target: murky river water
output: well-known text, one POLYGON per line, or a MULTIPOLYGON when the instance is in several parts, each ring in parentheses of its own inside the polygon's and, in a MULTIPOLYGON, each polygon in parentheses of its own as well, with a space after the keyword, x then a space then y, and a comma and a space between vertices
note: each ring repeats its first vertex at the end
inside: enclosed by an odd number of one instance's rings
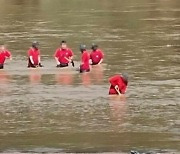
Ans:
POLYGON ((13 60, 6 63, 4 71, 0 69, 0 152, 12 152, 16 151, 23 152, 129 152, 132 150, 143 152, 180 152, 180 57, 180 4, 178 0, 83 0, 0 0, 0 43, 6 43, 13 56, 13 60), (71 47, 75 54, 75 64, 77 68, 80 61, 80 53, 78 49, 80 43, 85 43, 89 48, 92 42, 96 42, 105 53, 105 60, 102 66, 92 68, 91 72, 86 74, 80 74, 71 67, 68 69, 56 69, 53 57, 54 52, 62 39, 67 40, 69 47, 71 47), (122 72, 128 72, 130 79, 128 90, 126 95, 126 99, 122 100, 117 97, 108 97, 108 90, 109 86, 108 79, 110 76, 122 72), (45 67, 41 69, 26 69, 26 53, 33 40, 39 40, 42 56, 42 62, 45 67))

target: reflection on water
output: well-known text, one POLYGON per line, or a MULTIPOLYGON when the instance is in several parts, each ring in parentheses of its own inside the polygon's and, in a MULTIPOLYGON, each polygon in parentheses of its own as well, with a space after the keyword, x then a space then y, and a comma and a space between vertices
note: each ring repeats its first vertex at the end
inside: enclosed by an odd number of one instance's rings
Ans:
POLYGON ((32 68, 33 69, 29 68, 29 79, 30 83, 35 84, 37 84, 41 82, 41 77, 42 75, 40 71, 41 71, 41 70, 37 68, 34 69, 32 68))
POLYGON ((88 72, 83 73, 81 74, 82 84, 85 86, 89 86, 91 83, 90 73, 88 72))
POLYGON ((91 72, 91 77, 92 79, 95 83, 96 84, 102 83, 104 75, 103 73, 104 69, 102 64, 100 65, 93 65, 90 74, 91 72))
POLYGON ((179 124, 180 97, 179 60, 180 57, 179 50, 180 5, 179 0, 132 0, 105 0, 101 1, 93 0, 73 0, 69 1, 65 0, 30 0, 26 1, 20 0, 0 0, 0 16, 1 20, 0 31, 0 40, 1 44, 7 44, 13 55, 13 61, 6 64, 5 70, 1 70, 0 73, 0 151, 6 151, 14 149, 17 151, 35 151, 52 152, 56 151, 77 152, 128 152, 131 150, 151 151, 155 153, 158 151, 164 152, 175 151, 179 152, 179 124), (95 42, 104 49, 105 58, 103 65, 92 66, 91 72, 80 74, 73 68, 67 69, 57 69, 52 55, 59 42, 64 39, 66 39, 74 52, 74 58, 78 64, 80 60, 79 44, 84 43, 89 47, 91 42, 95 42), (108 92, 109 86, 108 79, 111 75, 127 71, 130 77, 129 85, 125 99, 117 97, 109 97, 108 92), (26 55, 27 48, 32 40, 39 40, 44 68, 32 69, 26 69, 26 55))
POLYGON ((0 70, 0 84, 5 84, 9 83, 10 77, 8 73, 9 72, 7 72, 4 70, 0 70))
POLYGON ((103 77, 104 77, 103 73, 104 69, 102 65, 96 65, 95 67, 95 65, 91 67, 91 71, 89 72, 84 73, 80 74, 82 82, 83 85, 88 87, 89 86, 93 84, 93 85, 97 84, 101 84, 103 81, 103 77))
POLYGON ((61 70, 59 69, 57 73, 55 75, 55 79, 58 84, 67 85, 72 85, 73 83, 74 74, 72 74, 72 71, 67 69, 63 70, 61 70))
POLYGON ((0 96, 8 93, 9 89, 10 75, 8 74, 9 73, 4 70, 0 70, 0 96))
POLYGON ((126 98, 123 94, 122 96, 109 96, 109 104, 113 120, 116 120, 120 123, 117 125, 121 125, 123 124, 122 119, 123 121, 124 116, 126 116, 127 109, 127 105, 126 98))

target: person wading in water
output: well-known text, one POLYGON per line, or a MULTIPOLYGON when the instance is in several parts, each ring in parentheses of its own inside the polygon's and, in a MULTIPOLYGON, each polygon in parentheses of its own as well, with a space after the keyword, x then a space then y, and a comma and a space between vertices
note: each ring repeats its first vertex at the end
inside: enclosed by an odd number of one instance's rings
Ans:
POLYGON ((1 45, 0 48, 0 69, 3 69, 4 68, 4 64, 6 59, 10 59, 11 60, 12 59, 11 52, 6 49, 5 45, 1 45))
POLYGON ((71 49, 67 47, 66 41, 62 41, 61 44, 60 48, 56 49, 54 56, 55 59, 57 64, 57 67, 66 67, 70 64, 68 63, 72 63, 73 68, 74 67, 73 56, 74 55, 72 50, 71 49))
POLYGON ((39 47, 39 43, 36 41, 35 40, 32 44, 32 46, 28 51, 28 68, 32 67, 33 68, 39 67, 43 67, 43 65, 41 65, 41 60, 39 47))

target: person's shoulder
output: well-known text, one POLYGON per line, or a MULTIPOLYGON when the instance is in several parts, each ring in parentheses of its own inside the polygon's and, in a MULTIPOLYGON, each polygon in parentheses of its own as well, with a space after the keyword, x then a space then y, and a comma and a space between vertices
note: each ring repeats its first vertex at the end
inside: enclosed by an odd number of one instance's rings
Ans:
POLYGON ((102 49, 98 49, 97 51, 103 53, 103 50, 102 49))
POLYGON ((122 79, 121 75, 119 74, 115 74, 112 76, 110 77, 122 79))
POLYGON ((6 53, 11 54, 11 51, 10 50, 6 50, 6 53))
POLYGON ((109 80, 115 80, 120 79, 120 75, 118 74, 113 74, 115 75, 111 75, 109 78, 109 80))
POLYGON ((5 53, 12 53, 7 49, 6 48, 5 53))
POLYGON ((55 51, 55 53, 58 53, 62 51, 61 48, 57 48, 55 51))
POLYGON ((62 49, 63 48, 60 47, 56 48, 56 51, 62 51, 62 49))
POLYGON ((28 50, 28 52, 34 51, 33 50, 31 46, 28 50))

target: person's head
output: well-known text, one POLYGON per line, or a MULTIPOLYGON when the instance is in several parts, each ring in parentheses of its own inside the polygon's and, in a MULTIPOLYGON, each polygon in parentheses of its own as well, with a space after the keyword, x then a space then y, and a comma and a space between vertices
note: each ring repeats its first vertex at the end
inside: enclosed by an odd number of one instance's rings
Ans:
POLYGON ((32 42, 32 47, 36 49, 38 49, 39 45, 39 42, 35 41, 32 42))
POLYGON ((62 49, 66 49, 67 47, 66 41, 64 40, 62 41, 61 42, 61 47, 62 49))
POLYGON ((86 49, 86 45, 82 44, 80 46, 80 50, 83 54, 83 51, 87 50, 86 49))
POLYGON ((126 84, 128 83, 128 78, 129 78, 127 73, 122 73, 121 75, 126 84))
POLYGON ((97 44, 93 43, 91 47, 91 48, 93 51, 97 50, 98 46, 97 44))
POLYGON ((5 45, 1 45, 0 47, 0 51, 4 51, 6 49, 5 45))

